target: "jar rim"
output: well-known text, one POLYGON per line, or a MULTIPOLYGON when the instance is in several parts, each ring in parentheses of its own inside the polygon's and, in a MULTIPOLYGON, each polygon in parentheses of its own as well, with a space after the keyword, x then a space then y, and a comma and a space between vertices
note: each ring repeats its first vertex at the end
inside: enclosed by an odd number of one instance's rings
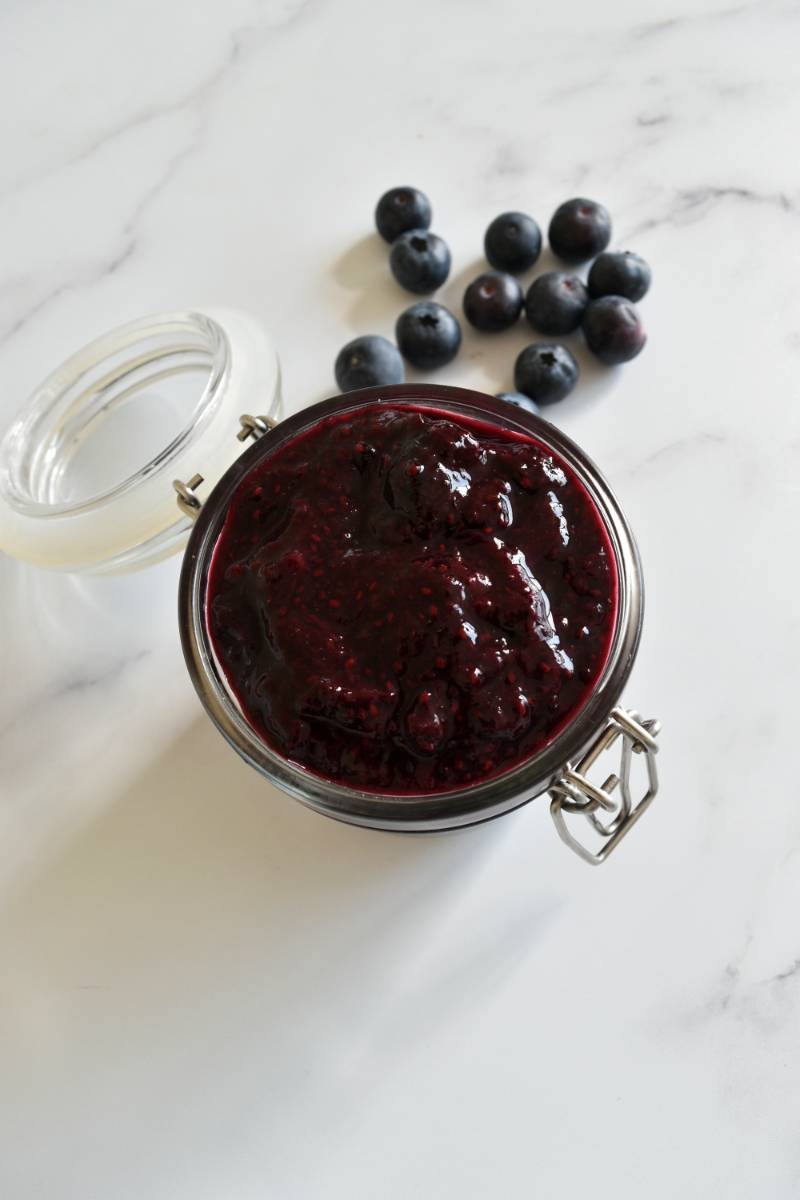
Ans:
POLYGON ((541 793, 602 727, 619 698, 630 673, 640 639, 643 614, 643 587, 640 559, 630 526, 614 493, 593 462, 570 438, 546 421, 482 393, 450 386, 406 384, 359 390, 318 403, 284 420, 243 454, 224 475, 202 508, 185 551, 179 589, 179 624, 184 657, 196 691, 213 722, 238 753, 268 779, 315 810, 348 822, 389 829, 447 828, 489 819, 512 809, 541 793), (540 751, 498 775, 458 789, 428 793, 398 794, 357 789, 321 777, 284 757, 265 743, 244 717, 216 658, 205 619, 205 599, 211 558, 233 493, 257 463, 325 418, 379 403, 404 402, 485 421, 535 438, 567 463, 588 493, 601 518, 614 551, 618 582, 618 597, 615 626, 604 668, 592 692, 572 719, 540 751))

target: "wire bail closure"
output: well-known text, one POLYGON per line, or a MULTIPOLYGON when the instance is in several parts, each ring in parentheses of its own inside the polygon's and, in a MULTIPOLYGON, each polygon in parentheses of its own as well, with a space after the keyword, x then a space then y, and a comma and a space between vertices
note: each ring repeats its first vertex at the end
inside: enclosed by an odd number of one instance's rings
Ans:
POLYGON ((551 798, 550 810, 559 836, 581 858, 592 865, 598 865, 605 860, 651 804, 658 791, 656 756, 659 748, 656 739, 661 727, 656 719, 642 721, 638 713, 615 707, 605 727, 575 767, 568 763, 549 791, 551 798), (600 787, 587 777, 587 773, 602 753, 612 747, 622 737, 622 744, 619 774, 611 774, 600 787), (576 838, 568 827, 564 812, 580 814, 588 819, 604 841, 599 850, 593 851, 576 838), (634 805, 630 788, 632 753, 645 754, 649 786, 644 795, 634 805), (610 817, 605 822, 597 816, 599 808, 610 817))

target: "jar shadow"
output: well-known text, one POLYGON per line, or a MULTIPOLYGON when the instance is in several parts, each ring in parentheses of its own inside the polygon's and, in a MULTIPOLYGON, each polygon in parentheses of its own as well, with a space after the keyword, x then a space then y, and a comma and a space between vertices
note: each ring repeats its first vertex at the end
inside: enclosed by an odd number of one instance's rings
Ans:
POLYGON ((362 237, 347 248, 332 264, 331 272, 336 282, 350 291, 366 291, 376 278, 383 278, 387 273, 391 279, 388 265, 389 245, 381 239, 377 233, 373 232, 362 237))
POLYGON ((352 330, 350 338, 364 334, 380 334, 393 340, 395 320, 405 308, 419 298, 403 290, 393 278, 389 265, 390 246, 375 233, 358 240, 333 262, 330 269, 334 281, 352 295, 344 304, 344 315, 352 330))
POLYGON ((19 1120, 44 1120, 51 1111, 56 1135, 50 1159, 69 1158, 85 1140, 86 1104, 75 1102, 75 1078, 90 1080, 93 1105, 111 1097, 131 1115, 126 1137, 149 1145, 148 1162, 219 1153, 221 1129, 226 1152, 232 1127, 243 1137, 252 1126, 268 1144, 310 1116, 336 1124, 329 1091, 346 1061, 363 1075, 366 1089, 387 1087, 383 1046, 451 1019, 460 1002, 474 1005, 520 962, 520 938, 529 950, 552 920, 553 901, 526 898, 501 929, 463 930, 464 952, 442 966, 438 945, 457 920, 474 881, 513 830, 513 819, 437 837, 385 834, 342 825, 312 813, 279 792, 243 763, 203 719, 196 720, 106 807, 106 811, 10 895, 4 914, 3 960, 14 967, 7 973, 5 1073, 17 1096, 19 1120), (31 1015, 44 996, 59 1010, 42 1070, 30 1074, 31 1015))

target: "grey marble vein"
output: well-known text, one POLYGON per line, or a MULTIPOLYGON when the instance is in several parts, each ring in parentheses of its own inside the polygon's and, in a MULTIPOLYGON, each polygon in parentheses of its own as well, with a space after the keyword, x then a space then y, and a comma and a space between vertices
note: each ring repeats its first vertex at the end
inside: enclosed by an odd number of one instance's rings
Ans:
POLYGON ((239 61, 245 37, 244 31, 237 31, 231 34, 222 61, 197 82, 176 98, 161 104, 146 105, 103 131, 75 153, 49 168, 46 172, 17 181, 0 195, 0 203, 26 189, 38 186, 54 173, 83 164, 108 147, 143 128, 194 107, 210 98, 226 80, 239 61))
POLYGON ((765 981, 767 983, 783 983, 796 978, 800 978, 800 956, 798 956, 787 968, 777 973, 769 980, 765 981))
POLYGON ((682 34, 687 27, 700 24, 706 25, 719 23, 754 11, 759 5, 750 3, 730 6, 716 11, 704 11, 639 23, 632 28, 628 36, 631 41, 638 42, 660 39, 664 34, 682 34))
POLYGON ((626 233, 631 239, 666 225, 679 223, 694 213, 698 219, 706 216, 718 205, 728 201, 739 202, 752 206, 773 208, 787 214, 796 215, 800 210, 800 193, 795 194, 787 191, 764 192, 738 185, 728 184, 706 184, 688 188, 678 189, 669 205, 658 215, 635 223, 626 233))
POLYGON ((78 278, 60 284, 48 291, 32 305, 16 317, 4 330, 0 331, 0 348, 29 325, 31 321, 64 296, 80 287, 90 286, 114 275, 132 256, 136 248, 135 238, 129 237, 121 249, 116 251, 108 260, 92 267, 78 278))
POLYGON ((65 676, 57 677, 48 683, 46 690, 39 691, 16 706, 12 717, 0 726, 0 743, 22 726, 27 725, 44 706, 53 706, 65 701, 70 702, 73 697, 88 690, 115 684, 130 668, 150 656, 151 651, 146 648, 136 652, 124 654, 114 658, 106 667, 89 672, 77 670, 65 676))

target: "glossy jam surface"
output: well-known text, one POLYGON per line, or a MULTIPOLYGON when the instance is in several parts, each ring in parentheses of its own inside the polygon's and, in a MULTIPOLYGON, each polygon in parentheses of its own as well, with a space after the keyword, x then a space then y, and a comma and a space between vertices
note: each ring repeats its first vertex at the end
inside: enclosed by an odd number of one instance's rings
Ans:
POLYGON ((580 710, 605 665, 615 622, 618 583, 611 545, 594 503, 568 467, 541 444, 495 427, 414 405, 373 404, 349 414, 328 418, 257 464, 236 491, 214 551, 207 593, 207 623, 215 651, 248 720, 266 743, 285 757, 327 778, 366 791, 421 793, 461 788, 506 770, 540 750, 580 710))

